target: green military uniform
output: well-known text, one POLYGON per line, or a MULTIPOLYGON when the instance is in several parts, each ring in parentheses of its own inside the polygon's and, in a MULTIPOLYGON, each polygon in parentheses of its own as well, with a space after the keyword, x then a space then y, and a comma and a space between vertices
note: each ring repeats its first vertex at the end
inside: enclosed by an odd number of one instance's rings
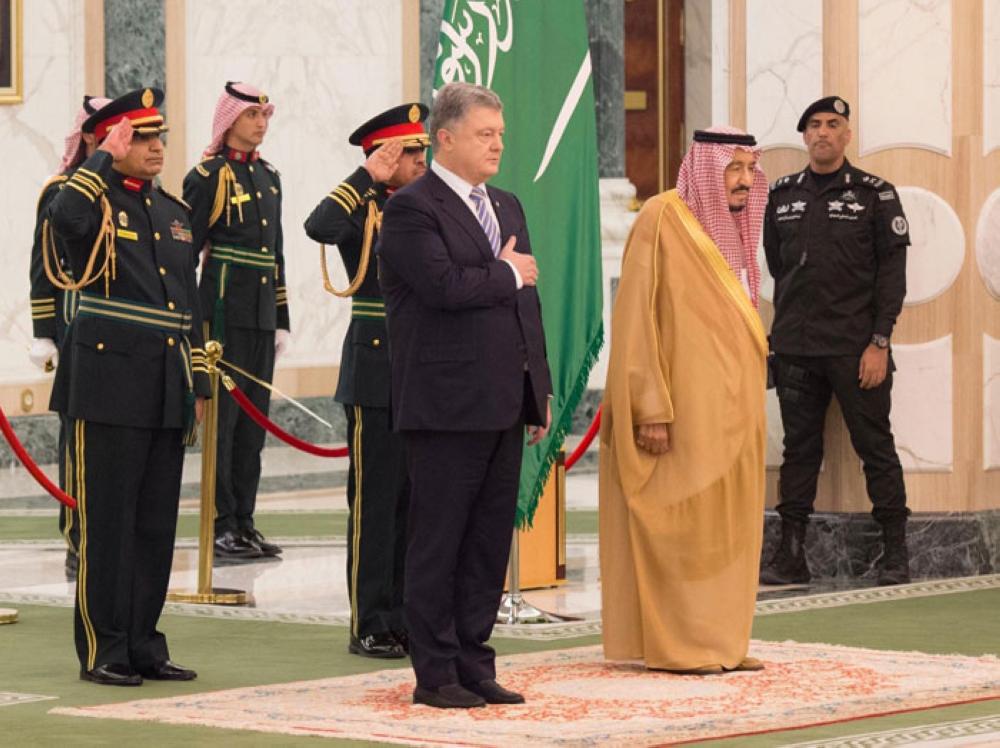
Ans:
MULTIPOLYGON (((74 317, 79 299, 77 292, 63 290, 53 285, 46 275, 42 255, 42 227, 43 219, 51 202, 69 175, 61 174, 50 179, 43 187, 37 203, 35 232, 30 261, 30 296, 33 338, 52 339, 59 348, 66 335, 66 329, 74 317)), ((59 529, 67 544, 68 557, 78 554, 79 542, 79 527, 74 511, 65 505, 59 504, 59 529)), ((65 491, 68 484, 67 436, 69 424, 64 418, 60 417, 58 444, 59 486, 65 491)), ((59 257, 59 266, 67 275, 71 275, 71 269, 65 257, 59 257)))
MULTIPOLYGON (((305 231, 314 241, 337 246, 349 278, 353 278, 352 316, 343 344, 335 400, 344 406, 348 424, 349 470, 347 493, 349 508, 347 578, 351 609, 351 652, 382 657, 401 656, 406 645, 403 611, 403 580, 409 488, 403 441, 391 428, 389 409, 391 382, 384 302, 378 280, 377 263, 371 250, 376 235, 371 225, 366 249, 366 223, 380 224, 380 211, 391 194, 387 185, 376 183, 363 166, 352 173, 318 204, 305 223, 305 231)), ((385 137, 402 137, 405 145, 422 149, 429 143, 422 124, 428 110, 419 104, 408 104, 386 111, 362 125, 349 139, 370 154, 385 137)))
MULTIPOLYGON (((61 251, 65 253, 76 278, 86 282, 88 258, 97 251, 97 275, 81 290, 79 312, 67 330, 54 383, 51 408, 70 420, 70 492, 77 498, 80 524, 80 552, 75 615, 76 647, 83 675, 110 666, 122 671, 157 672, 169 659, 166 638, 155 629, 165 599, 172 561, 185 444, 194 433, 195 397, 210 395, 203 348, 188 209, 183 203, 152 184, 114 171, 112 155, 99 150, 72 174, 52 200, 46 213, 61 251)), ((138 110, 145 115, 138 133, 162 132, 162 117, 152 115, 163 93, 149 88, 117 99, 88 121, 99 140, 107 130, 109 118, 138 110)))
MULTIPOLYGON (((200 297, 204 317, 211 327, 211 338, 224 342, 224 359, 270 384, 275 362, 275 329, 290 329, 281 220, 282 187, 279 172, 257 154, 227 150, 204 160, 187 174, 184 181, 184 198, 192 207, 193 246, 198 250, 208 244, 200 281, 200 297)), ((227 532, 244 533, 254 531, 253 516, 261 469, 260 455, 266 435, 229 397, 219 401, 215 537, 227 532)), ((268 413, 270 394, 266 388, 238 374, 233 377, 253 403, 263 412, 268 413)))

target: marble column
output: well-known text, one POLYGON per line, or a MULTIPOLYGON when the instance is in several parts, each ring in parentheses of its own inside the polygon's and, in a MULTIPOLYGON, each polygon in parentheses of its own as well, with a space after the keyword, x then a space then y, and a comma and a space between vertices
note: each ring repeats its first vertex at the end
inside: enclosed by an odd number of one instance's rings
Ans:
POLYGON ((423 102, 429 105, 431 101, 431 93, 433 89, 435 60, 437 55, 438 42, 445 0, 420 0, 420 95, 423 102))
POLYGON ((619 178, 624 176, 625 154, 625 126, 624 103, 625 78, 624 61, 624 0, 587 0, 586 5, 596 107, 599 161, 599 174, 601 178, 619 178))
POLYGON ((106 96, 113 98, 143 86, 165 87, 166 74, 165 59, 165 21, 163 0, 105 0, 104 8, 105 30, 105 86, 106 96))

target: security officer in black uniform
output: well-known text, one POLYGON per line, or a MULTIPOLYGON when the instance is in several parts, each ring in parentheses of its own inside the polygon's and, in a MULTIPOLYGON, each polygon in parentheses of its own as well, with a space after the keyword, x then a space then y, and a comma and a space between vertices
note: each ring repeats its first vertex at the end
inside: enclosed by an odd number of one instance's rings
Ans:
MULTIPOLYGON (((288 343, 289 320, 281 219, 282 190, 279 172, 259 155, 257 148, 265 136, 274 106, 264 94, 248 84, 228 81, 216 107, 212 141, 205 153, 205 159, 187 174, 184 181, 184 198, 192 207, 193 238, 196 251, 205 250, 200 283, 203 316, 211 328, 210 337, 223 343, 223 358, 254 377, 231 372, 238 385, 259 410, 268 413, 271 392, 259 382, 271 383, 276 357, 288 343)), ((215 556, 237 560, 277 556, 283 549, 267 541, 253 523, 265 434, 228 396, 219 401, 216 491, 215 556)))
POLYGON ((429 110, 415 103, 397 106, 370 119, 350 136, 349 143, 363 147, 367 160, 321 201, 304 224, 308 236, 321 243, 336 244, 351 282, 345 291, 335 291, 327 279, 327 288, 338 296, 352 296, 352 318, 344 341, 335 400, 344 406, 348 422, 350 463, 347 492, 349 510, 347 574, 352 616, 349 652, 364 656, 386 658, 404 657, 408 646, 403 617, 403 576, 409 487, 402 439, 389 425, 390 374, 384 304, 377 276, 377 264, 372 251, 383 205, 394 190, 407 184, 426 172, 426 150, 430 141, 423 124, 429 110))
POLYGON ((50 258, 49 280, 59 288, 80 290, 80 305, 63 344, 50 407, 73 421, 70 446, 80 525, 75 627, 81 679, 107 685, 139 686, 143 679, 192 680, 197 674, 170 661, 166 640, 156 627, 166 595, 173 554, 185 444, 192 442, 204 398, 210 394, 201 334, 190 223, 185 203, 152 184, 163 165, 161 90, 146 88, 121 96, 87 119, 82 129, 102 144, 63 184, 48 208, 44 232, 50 232, 71 263, 74 281, 50 258))
MULTIPOLYGON (((45 272, 42 250, 42 227, 47 208, 63 184, 86 157, 92 155, 96 147, 93 134, 81 134, 82 122, 106 103, 107 99, 85 96, 74 129, 67 137, 60 173, 50 178, 43 186, 37 202, 34 236, 30 259, 30 296, 33 338, 29 358, 46 373, 52 371, 58 362, 58 350, 65 337, 67 328, 76 313, 79 297, 76 291, 64 291, 51 283, 45 272)), ((68 578, 75 578, 78 566, 79 527, 74 510, 59 503, 59 529, 67 544, 65 567, 68 578)), ((59 487, 72 495, 71 476, 68 469, 66 436, 71 425, 65 418, 60 417, 58 444, 59 487)), ((60 269, 71 277, 72 271, 65 254, 57 252, 60 269)))
POLYGON ((832 394, 837 397, 854 447, 863 462, 873 516, 883 530, 884 551, 879 563, 878 584, 896 584, 909 582, 906 524, 908 513, 903 475, 890 426, 892 370, 890 338, 906 292, 906 251, 909 244, 908 225, 894 185, 852 166, 843 155, 851 137, 849 105, 841 97, 829 96, 811 104, 798 122, 811 161, 804 171, 780 178, 772 185, 764 225, 764 244, 768 267, 775 280, 775 314, 770 341, 775 356, 776 382, 785 434, 777 510, 782 519, 780 547, 762 570, 761 581, 770 584, 805 582, 811 578, 804 552, 805 530, 813 507, 822 457, 824 420, 832 394))

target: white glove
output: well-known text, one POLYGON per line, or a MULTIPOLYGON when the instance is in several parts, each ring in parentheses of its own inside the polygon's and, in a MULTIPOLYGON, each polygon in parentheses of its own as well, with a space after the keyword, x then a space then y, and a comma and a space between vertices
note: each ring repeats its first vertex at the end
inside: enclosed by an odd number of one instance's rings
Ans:
POLYGON ((43 371, 49 371, 58 364, 58 349, 53 340, 48 338, 35 338, 32 342, 29 353, 29 359, 34 365, 43 371))
POLYGON ((277 329, 275 332, 275 360, 281 357, 289 349, 291 342, 290 331, 283 329, 277 329))

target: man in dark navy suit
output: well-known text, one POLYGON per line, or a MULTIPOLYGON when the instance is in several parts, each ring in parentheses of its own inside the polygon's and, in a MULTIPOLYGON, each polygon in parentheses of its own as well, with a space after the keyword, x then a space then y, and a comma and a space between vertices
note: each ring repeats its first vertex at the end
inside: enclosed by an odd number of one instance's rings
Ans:
POLYGON ((442 708, 523 702, 522 696, 501 687, 495 680, 495 653, 488 644, 502 591, 514 520, 525 425, 532 445, 544 437, 550 422, 551 376, 547 365, 539 299, 535 287, 538 274, 521 205, 513 194, 485 185, 499 168, 504 130, 501 100, 487 88, 455 82, 440 89, 431 112, 430 131, 435 160, 426 175, 395 193, 386 205, 379 245, 380 278, 386 305, 392 375, 391 405, 394 427, 404 435, 411 488, 408 543, 403 604, 410 634, 410 653, 417 680, 413 702, 442 708))

